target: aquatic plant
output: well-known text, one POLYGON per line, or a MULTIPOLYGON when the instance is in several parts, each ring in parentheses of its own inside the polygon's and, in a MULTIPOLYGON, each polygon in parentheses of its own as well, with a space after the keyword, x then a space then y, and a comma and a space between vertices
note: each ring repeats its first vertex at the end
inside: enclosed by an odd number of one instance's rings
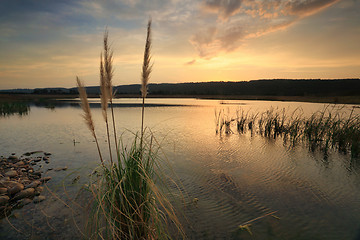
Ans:
POLYGON ((237 124, 237 129, 239 134, 244 134, 246 130, 250 130, 251 134, 255 133, 268 138, 273 138, 282 137, 284 142, 294 146, 300 142, 305 143, 312 152, 318 149, 326 152, 330 149, 336 149, 343 153, 351 152, 352 157, 360 156, 360 116, 355 114, 353 109, 347 117, 340 114, 339 110, 335 110, 327 105, 323 110, 314 112, 310 117, 305 117, 300 109, 297 109, 288 115, 285 109, 277 109, 271 108, 263 112, 249 113, 249 111, 246 113, 240 108, 236 110, 236 118, 231 118, 229 112, 226 116, 221 110, 216 113, 216 123, 219 122, 226 128, 218 128, 217 133, 223 132, 227 134, 233 133, 230 128, 230 123, 236 119, 237 124))
POLYGON ((17 114, 20 116, 27 115, 30 110, 30 106, 28 104, 20 102, 0 102, 0 117, 3 116, 7 116, 17 114))
POLYGON ((122 142, 117 140, 115 122, 112 105, 113 90, 112 83, 112 52, 108 44, 108 32, 106 31, 104 37, 104 52, 101 56, 100 65, 100 81, 102 113, 106 126, 106 131, 110 163, 105 160, 98 143, 89 105, 87 101, 86 92, 80 80, 77 79, 80 96, 84 113, 83 117, 95 140, 97 147, 101 164, 98 170, 101 174, 93 179, 90 189, 94 197, 88 224, 90 239, 166 239, 170 238, 167 227, 168 222, 174 223, 177 229, 181 232, 180 225, 176 217, 174 210, 159 185, 164 184, 162 177, 157 171, 160 167, 152 133, 146 136, 144 128, 145 99, 147 94, 147 87, 152 67, 150 54, 151 46, 151 19, 147 26, 147 34, 141 80, 142 84, 141 90, 143 103, 142 108, 140 137, 135 133, 133 142, 129 150, 122 142), (110 141, 108 110, 108 103, 110 103, 113 128, 114 140, 110 141), (111 149, 115 144, 117 160, 113 160, 111 149))

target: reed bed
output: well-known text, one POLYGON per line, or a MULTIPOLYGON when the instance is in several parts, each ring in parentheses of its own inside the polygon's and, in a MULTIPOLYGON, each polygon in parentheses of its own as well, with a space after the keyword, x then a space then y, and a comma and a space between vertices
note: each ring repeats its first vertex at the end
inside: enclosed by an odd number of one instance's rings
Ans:
POLYGON ((28 114, 30 110, 30 106, 28 104, 19 102, 0 102, 0 116, 7 116, 17 114, 20 116, 26 115, 28 114))
POLYGON ((140 134, 134 134, 134 140, 129 149, 123 144, 122 139, 117 139, 113 105, 112 100, 114 94, 112 84, 113 69, 112 60, 113 53, 108 43, 108 32, 106 31, 104 37, 104 50, 100 57, 100 83, 103 120, 106 126, 106 133, 108 146, 106 150, 109 154, 104 154, 98 143, 98 139, 83 83, 77 78, 78 87, 83 111, 83 117, 95 141, 101 164, 96 171, 98 174, 94 175, 90 189, 94 198, 90 206, 90 213, 88 227, 88 239, 171 239, 168 229, 169 223, 176 226, 177 230, 182 233, 181 227, 175 213, 163 190, 167 188, 162 186, 165 182, 160 170, 158 151, 159 146, 155 146, 153 134, 145 134, 144 125, 145 99, 152 66, 151 61, 151 19, 148 23, 142 74, 142 86, 141 90, 143 99, 140 134), (111 150, 115 148, 116 154, 111 150), (113 126, 111 134, 111 125, 113 126))
POLYGON ((245 112, 242 108, 236 109, 236 117, 233 118, 229 117, 229 113, 225 115, 223 110, 216 111, 216 133, 222 134, 223 133, 228 134, 235 133, 227 128, 236 125, 237 133, 242 134, 248 132, 255 133, 268 138, 274 138, 281 137, 285 143, 288 143, 293 146, 300 142, 306 143, 310 150, 320 149, 324 151, 331 149, 335 149, 343 153, 350 153, 354 157, 358 157, 360 153, 360 116, 354 113, 354 109, 346 116, 340 112, 328 107, 316 112, 306 118, 302 111, 297 109, 291 113, 287 113, 286 109, 279 109, 271 108, 263 112, 245 112))

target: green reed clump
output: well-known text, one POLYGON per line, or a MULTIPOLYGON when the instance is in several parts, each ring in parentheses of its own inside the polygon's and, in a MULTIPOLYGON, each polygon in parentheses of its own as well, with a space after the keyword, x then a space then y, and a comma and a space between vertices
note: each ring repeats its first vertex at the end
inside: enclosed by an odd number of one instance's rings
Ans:
POLYGON ((108 33, 105 31, 104 42, 104 51, 101 55, 100 64, 100 81, 102 113, 106 128, 106 132, 110 162, 106 161, 106 157, 102 154, 97 138, 85 89, 81 81, 77 79, 80 97, 84 113, 83 117, 95 140, 101 163, 99 170, 101 174, 96 178, 90 188, 94 198, 89 219, 89 239, 166 239, 170 238, 167 228, 168 221, 174 223, 178 230, 182 232, 178 221, 171 205, 157 185, 164 182, 161 176, 156 173, 159 168, 157 151, 154 150, 152 134, 148 145, 145 138, 144 121, 145 98, 152 65, 150 63, 151 35, 151 23, 149 19, 142 72, 142 86, 141 90, 143 100, 141 120, 140 139, 136 134, 132 146, 128 149, 117 140, 114 113, 112 105, 112 99, 114 95, 112 84, 112 52, 108 43, 108 33), (112 122, 114 140, 110 140, 110 126, 112 122), (112 121, 108 120, 108 107, 110 103, 112 121), (116 159, 115 161, 111 149, 115 145, 116 151, 116 159))
POLYGON ((159 175, 155 171, 157 159, 157 155, 151 140, 149 145, 145 145, 141 148, 139 143, 140 139, 135 135, 135 139, 130 149, 126 149, 121 143, 120 152, 120 158, 117 163, 110 166, 106 165, 102 170, 103 174, 95 183, 91 189, 95 198, 95 203, 92 208, 92 217, 91 222, 92 230, 89 235, 91 239, 103 238, 106 239, 170 239, 165 219, 169 218, 178 225, 179 225, 171 205, 155 183, 155 179, 161 180, 159 175))
MULTIPOLYGON (((308 117, 304 117, 301 111, 297 109, 289 116, 284 109, 277 109, 271 108, 261 113, 257 112, 256 114, 247 112, 246 114, 242 109, 238 109, 236 113, 237 129, 240 134, 244 133, 249 129, 253 135, 254 132, 262 136, 269 138, 273 138, 282 137, 284 142, 294 146, 300 142, 305 143, 311 151, 318 149, 326 152, 330 149, 336 149, 341 152, 345 153, 350 152, 352 156, 357 157, 360 153, 360 116, 355 114, 353 110, 348 117, 341 116, 340 112, 326 107, 324 110, 315 112, 308 117)), ((219 111, 217 119, 232 119, 228 116, 222 116, 223 111, 219 111)), ((229 134, 234 132, 228 130, 224 131, 221 127, 219 131, 229 134)), ((225 123, 230 121, 224 121, 225 123)))
POLYGON ((0 116, 7 116, 17 114, 20 116, 28 114, 30 110, 30 106, 28 104, 19 102, 0 102, 0 116))
POLYGON ((236 113, 237 131, 241 133, 245 133, 243 132, 246 131, 246 124, 248 120, 248 113, 250 112, 245 113, 243 109, 241 108, 240 108, 236 110, 236 113))

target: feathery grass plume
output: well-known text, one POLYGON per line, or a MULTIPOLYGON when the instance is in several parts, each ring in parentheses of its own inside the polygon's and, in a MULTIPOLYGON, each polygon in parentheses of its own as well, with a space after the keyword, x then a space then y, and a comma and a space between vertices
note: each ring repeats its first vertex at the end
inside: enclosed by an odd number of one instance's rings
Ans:
POLYGON ((107 113, 109 97, 105 75, 104 69, 103 58, 101 53, 100 58, 100 86, 101 100, 102 112, 104 120, 107 121, 107 113))
POLYGON ((142 115, 141 128, 141 132, 140 147, 142 147, 143 138, 144 132, 144 117, 145 103, 145 99, 147 95, 147 88, 150 76, 150 74, 152 70, 152 64, 150 63, 151 59, 151 52, 150 54, 151 48, 151 24, 152 22, 150 18, 148 21, 147 30, 147 34, 145 47, 143 64, 142 69, 141 83, 142 103, 142 115))
POLYGON ((106 30, 104 34, 104 38, 103 42, 104 48, 104 57, 103 68, 104 72, 105 86, 107 93, 107 98, 110 102, 110 105, 112 117, 113 130, 115 143, 117 158, 119 158, 118 139, 117 141, 116 127, 114 114, 113 103, 113 95, 114 97, 112 81, 113 75, 113 69, 112 65, 113 57, 113 52, 110 47, 108 41, 108 31, 106 30))
POLYGON ((113 163, 111 147, 110 136, 108 120, 107 112, 109 99, 109 95, 108 91, 107 86, 104 69, 103 59, 102 58, 102 53, 100 56, 100 91, 101 93, 100 97, 101 101, 102 113, 104 120, 106 124, 107 135, 108 141, 108 145, 110 158, 111 164, 113 163))
POLYGON ((108 97, 110 101, 112 100, 113 96, 113 87, 112 83, 113 73, 113 69, 112 65, 113 59, 113 52, 110 47, 109 45, 108 38, 108 31, 106 30, 104 34, 104 38, 103 42, 104 46, 104 61, 103 65, 106 83, 107 93, 108 91, 108 97))
POLYGON ((150 52, 151 50, 151 23, 152 23, 151 19, 149 19, 147 27, 147 34, 145 48, 144 54, 144 58, 142 70, 141 89, 142 96, 144 99, 147 95, 147 89, 148 83, 150 76, 151 71, 152 71, 151 56, 150 52))
POLYGON ((81 101, 81 106, 84 112, 84 113, 82 116, 87 126, 91 132, 95 140, 97 147, 99 156, 102 164, 104 165, 103 159, 102 156, 100 149, 95 131, 95 128, 90 109, 89 103, 87 98, 87 94, 85 88, 83 84, 78 77, 76 77, 79 94, 81 101))

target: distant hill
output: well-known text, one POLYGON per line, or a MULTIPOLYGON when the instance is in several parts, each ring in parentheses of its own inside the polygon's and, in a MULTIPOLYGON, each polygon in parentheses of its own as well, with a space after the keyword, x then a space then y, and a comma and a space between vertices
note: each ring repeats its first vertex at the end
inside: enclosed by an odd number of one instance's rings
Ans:
MULTIPOLYGON (((198 96, 203 95, 212 96, 251 96, 317 96, 321 97, 336 96, 360 96, 360 78, 355 79, 339 79, 331 80, 309 79, 298 80, 288 79, 257 80, 236 82, 205 82, 183 83, 177 83, 171 84, 167 83, 159 84, 149 84, 149 95, 181 95, 185 96, 193 95, 198 96)), ((77 94, 77 88, 72 88, 68 89, 64 88, 44 88, 32 90, 26 89, 2 90, 0 92, 13 93, 25 93, 48 94, 77 94)), ((133 84, 131 85, 122 85, 113 87, 118 95, 127 94, 133 95, 140 94, 140 84, 133 84)), ((99 86, 86 87, 88 94, 99 94, 99 86)))

